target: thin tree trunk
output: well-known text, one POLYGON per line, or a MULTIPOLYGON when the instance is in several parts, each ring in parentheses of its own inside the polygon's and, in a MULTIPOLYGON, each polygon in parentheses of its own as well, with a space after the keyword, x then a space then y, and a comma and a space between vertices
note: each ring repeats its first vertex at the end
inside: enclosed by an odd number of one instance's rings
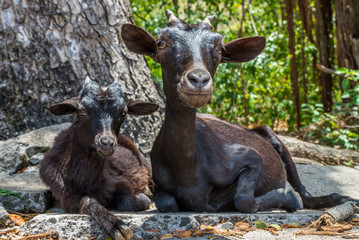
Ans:
POLYGON ((306 66, 306 56, 304 48, 305 48, 305 43, 304 34, 302 31, 300 39, 301 43, 301 48, 302 72, 302 76, 303 94, 303 103, 308 103, 308 99, 307 95, 308 91, 307 75, 306 66))
MULTIPOLYGON (((246 96, 247 93, 246 88, 246 84, 245 80, 243 76, 243 69, 240 63, 238 65, 239 72, 240 71, 242 96, 242 101, 244 112, 244 125, 247 126, 249 122, 248 117, 249 112, 248 108, 248 104, 246 96)), ((241 17, 240 27, 238 32, 238 36, 239 38, 242 37, 243 33, 243 25, 245 17, 246 12, 245 5, 245 0, 243 0, 242 3, 242 19, 241 17)), ((237 89, 237 86, 236 87, 237 89)))
POLYGON ((299 0, 298 2, 299 10, 301 18, 303 28, 305 31, 310 42, 314 43, 313 37, 312 34, 312 28, 311 9, 310 9, 308 0, 299 0))
POLYGON ((299 94, 298 77, 298 72, 296 59, 295 50, 295 39, 294 26, 293 15, 294 1, 292 0, 285 0, 286 10, 287 27, 289 36, 289 51, 291 55, 291 79, 293 90, 295 102, 296 110, 297 125, 297 129, 299 130, 301 126, 300 104, 299 94))
MULTIPOLYGON (((319 55, 320 63, 321 64, 331 69, 334 55, 334 44, 333 40, 330 36, 333 32, 332 16, 332 12, 331 1, 325 0, 315 0, 316 12, 315 11, 316 19, 316 27, 317 47, 319 51, 319 55)), ((322 97, 322 101, 324 108, 324 112, 330 112, 332 107, 333 102, 332 97, 332 89, 333 83, 332 76, 323 72, 320 72, 320 81, 322 97)))
MULTIPOLYGON (((15 136, 25 131, 60 122, 67 121, 72 117, 60 118, 52 115, 48 110, 50 105, 76 95, 81 88, 84 79, 87 75, 94 80, 105 85, 117 80, 121 84, 127 99, 136 99, 149 101, 157 103, 164 107, 163 99, 152 78, 144 58, 129 52, 120 39, 121 24, 133 22, 128 0, 86 1, 67 0, 19 1, 0 0, 0 59, 0 131, 4 138, 15 136)), ((162 114, 158 112, 150 116, 136 119, 131 117, 124 125, 125 132, 140 145, 143 152, 148 153, 162 121, 162 114)))

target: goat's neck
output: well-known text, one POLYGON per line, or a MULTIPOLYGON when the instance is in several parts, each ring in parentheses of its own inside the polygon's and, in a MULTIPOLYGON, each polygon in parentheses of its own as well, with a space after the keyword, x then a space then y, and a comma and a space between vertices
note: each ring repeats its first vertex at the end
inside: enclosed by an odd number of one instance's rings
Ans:
POLYGON ((183 166, 187 169, 190 167, 195 165, 196 158, 195 155, 195 130, 196 110, 185 106, 180 103, 176 103, 171 101, 166 102, 165 118, 164 123, 162 129, 162 149, 165 149, 164 154, 166 155, 166 159, 178 167, 183 166))
POLYGON ((104 164, 105 161, 100 160, 102 159, 94 149, 83 144, 79 137, 77 133, 77 129, 76 128, 71 131, 72 135, 69 142, 71 149, 71 160, 76 162, 76 165, 80 163, 86 165, 87 168, 102 168, 104 164))

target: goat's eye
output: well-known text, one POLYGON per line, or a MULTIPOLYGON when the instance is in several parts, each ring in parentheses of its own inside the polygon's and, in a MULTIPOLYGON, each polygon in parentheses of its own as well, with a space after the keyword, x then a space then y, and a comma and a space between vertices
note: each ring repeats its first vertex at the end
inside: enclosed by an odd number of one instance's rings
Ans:
POLYGON ((216 51, 221 55, 224 48, 225 47, 221 44, 220 44, 216 47, 216 51))
POLYGON ((158 40, 157 43, 156 43, 159 49, 163 49, 167 46, 166 41, 162 39, 163 40, 158 40))
POLYGON ((85 110, 81 109, 79 111, 79 115, 82 116, 86 116, 87 114, 87 112, 85 110))

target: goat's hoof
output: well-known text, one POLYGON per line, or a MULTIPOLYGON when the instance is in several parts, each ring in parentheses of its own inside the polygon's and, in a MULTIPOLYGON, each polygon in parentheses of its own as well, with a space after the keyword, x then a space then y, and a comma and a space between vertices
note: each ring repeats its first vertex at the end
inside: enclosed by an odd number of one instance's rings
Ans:
POLYGON ((127 226, 126 225, 122 225, 120 229, 120 230, 122 234, 125 238, 127 240, 132 239, 133 237, 133 233, 131 229, 127 226))
POLYGON ((114 230, 113 236, 113 240, 126 240, 126 239, 120 232, 116 230, 115 232, 114 230))
POLYGON ((132 230, 121 221, 119 220, 115 225, 111 232, 111 238, 115 240, 129 240, 133 238, 133 235, 132 230))

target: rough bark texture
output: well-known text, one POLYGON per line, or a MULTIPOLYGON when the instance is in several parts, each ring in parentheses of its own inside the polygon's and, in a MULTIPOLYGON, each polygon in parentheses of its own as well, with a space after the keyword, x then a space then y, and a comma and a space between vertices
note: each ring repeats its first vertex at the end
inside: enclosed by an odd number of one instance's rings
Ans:
POLYGON ((335 0, 336 24, 337 51, 338 61, 338 67, 345 67, 351 69, 359 69, 359 21, 357 20, 359 15, 359 2, 356 0, 335 0))
POLYGON ((159 90, 153 81, 144 58, 128 51, 120 38, 121 24, 132 22, 132 18, 128 0, 104 0, 100 1, 82 0, 31 0, 27 1, 13 0, 0 0, 0 139, 5 139, 16 136, 25 131, 56 123, 70 120, 71 117, 60 118, 52 115, 48 110, 50 105, 78 94, 86 75, 105 86, 114 81, 119 81, 125 93, 127 99, 136 99, 154 102, 161 106, 161 111, 145 117, 137 118, 128 117, 129 121, 123 126, 126 134, 139 144, 142 151, 148 153, 162 121, 161 113, 164 106, 163 99, 159 90))
MULTIPOLYGON (((332 69, 332 65, 334 53, 334 46, 333 37, 330 37, 333 31, 332 16, 332 12, 331 1, 325 0, 315 0, 315 5, 316 9, 315 13, 316 17, 316 37, 317 42, 316 44, 319 51, 319 54, 320 64, 332 69)), ((332 97, 332 93, 333 81, 331 75, 320 71, 320 81, 322 97, 322 102, 324 107, 324 111, 330 112, 333 104, 332 97)))
POLYGON ((345 162, 349 161, 353 161, 355 165, 359 165, 359 153, 354 151, 333 148, 315 144, 302 141, 295 138, 283 136, 279 136, 281 140, 288 149, 291 155, 295 157, 310 159, 326 165, 341 165, 345 162))
POLYGON ((300 129, 301 125, 300 104, 299 94, 298 75, 298 71, 296 59, 295 48, 295 37, 294 28, 293 11, 295 2, 292 0, 285 0, 286 10, 287 27, 289 36, 289 51, 291 55, 291 79, 293 91, 295 102, 296 109, 297 125, 297 129, 300 129))

